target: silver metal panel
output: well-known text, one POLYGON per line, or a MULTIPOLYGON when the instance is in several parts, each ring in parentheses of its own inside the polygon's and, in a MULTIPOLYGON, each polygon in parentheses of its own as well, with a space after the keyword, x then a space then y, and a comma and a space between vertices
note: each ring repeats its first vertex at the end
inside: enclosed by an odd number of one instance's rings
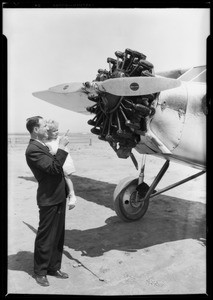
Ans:
POLYGON ((184 156, 186 160, 190 160, 195 163, 205 165, 206 161, 206 109, 205 105, 206 97, 205 98, 206 90, 206 84, 201 84, 191 82, 187 84, 188 98, 188 102, 186 114, 185 119, 184 127, 182 131, 181 139, 178 145, 172 153, 176 155, 184 156))
POLYGON ((183 128, 185 120, 186 109, 187 105, 187 91, 184 83, 178 88, 173 89, 167 91, 161 92, 158 99, 156 108, 156 112, 150 123, 150 129, 171 152, 177 147, 180 141, 183 128))

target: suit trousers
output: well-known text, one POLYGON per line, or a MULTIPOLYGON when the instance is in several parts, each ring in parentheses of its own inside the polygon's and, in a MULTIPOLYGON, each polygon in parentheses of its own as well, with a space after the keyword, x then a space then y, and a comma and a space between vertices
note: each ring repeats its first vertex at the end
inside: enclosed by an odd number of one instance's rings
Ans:
POLYGON ((46 275, 48 271, 53 271, 60 270, 62 258, 64 241, 65 229, 65 218, 66 200, 60 203, 52 206, 39 206, 39 217, 40 217, 38 230, 35 241, 34 254, 34 270, 35 274, 40 275, 46 275))

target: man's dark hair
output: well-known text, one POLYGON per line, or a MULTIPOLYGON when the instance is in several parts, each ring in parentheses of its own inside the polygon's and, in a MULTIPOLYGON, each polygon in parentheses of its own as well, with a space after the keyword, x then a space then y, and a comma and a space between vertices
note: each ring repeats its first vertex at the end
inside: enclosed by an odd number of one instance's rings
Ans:
POLYGON ((38 127, 40 126, 39 121, 39 119, 44 119, 40 116, 33 116, 35 117, 31 117, 26 120, 27 121, 26 126, 27 130, 31 133, 33 132, 34 127, 38 127))

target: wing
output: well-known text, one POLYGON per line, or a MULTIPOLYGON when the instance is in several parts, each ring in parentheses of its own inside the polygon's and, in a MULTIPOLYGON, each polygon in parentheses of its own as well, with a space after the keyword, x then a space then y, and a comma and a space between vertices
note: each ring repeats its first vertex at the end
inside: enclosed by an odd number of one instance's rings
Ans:
POLYGON ((186 69, 177 69, 166 71, 156 73, 156 75, 159 75, 167 78, 171 78, 178 79, 182 81, 191 81, 202 82, 206 82, 206 66, 204 65, 200 66, 198 66, 186 69))

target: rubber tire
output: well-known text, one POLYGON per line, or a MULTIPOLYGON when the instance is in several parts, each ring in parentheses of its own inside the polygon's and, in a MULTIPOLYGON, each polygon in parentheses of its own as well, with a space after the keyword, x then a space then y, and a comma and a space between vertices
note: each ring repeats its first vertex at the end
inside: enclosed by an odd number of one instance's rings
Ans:
MULTIPOLYGON (((116 213, 123 221, 128 222, 136 221, 142 218, 145 214, 148 208, 149 204, 149 198, 143 203, 141 203, 141 206, 137 209, 135 209, 135 212, 131 214, 125 209, 125 205, 123 202, 123 197, 127 189, 133 189, 133 192, 137 190, 136 189, 138 185, 138 179, 133 179, 128 185, 124 187, 116 197, 113 202, 115 211, 116 213)), ((140 187, 140 195, 143 195, 143 190, 146 191, 150 188, 149 187, 146 183, 143 183, 140 187)), ((145 192, 144 192, 145 195, 147 193, 145 192)))

